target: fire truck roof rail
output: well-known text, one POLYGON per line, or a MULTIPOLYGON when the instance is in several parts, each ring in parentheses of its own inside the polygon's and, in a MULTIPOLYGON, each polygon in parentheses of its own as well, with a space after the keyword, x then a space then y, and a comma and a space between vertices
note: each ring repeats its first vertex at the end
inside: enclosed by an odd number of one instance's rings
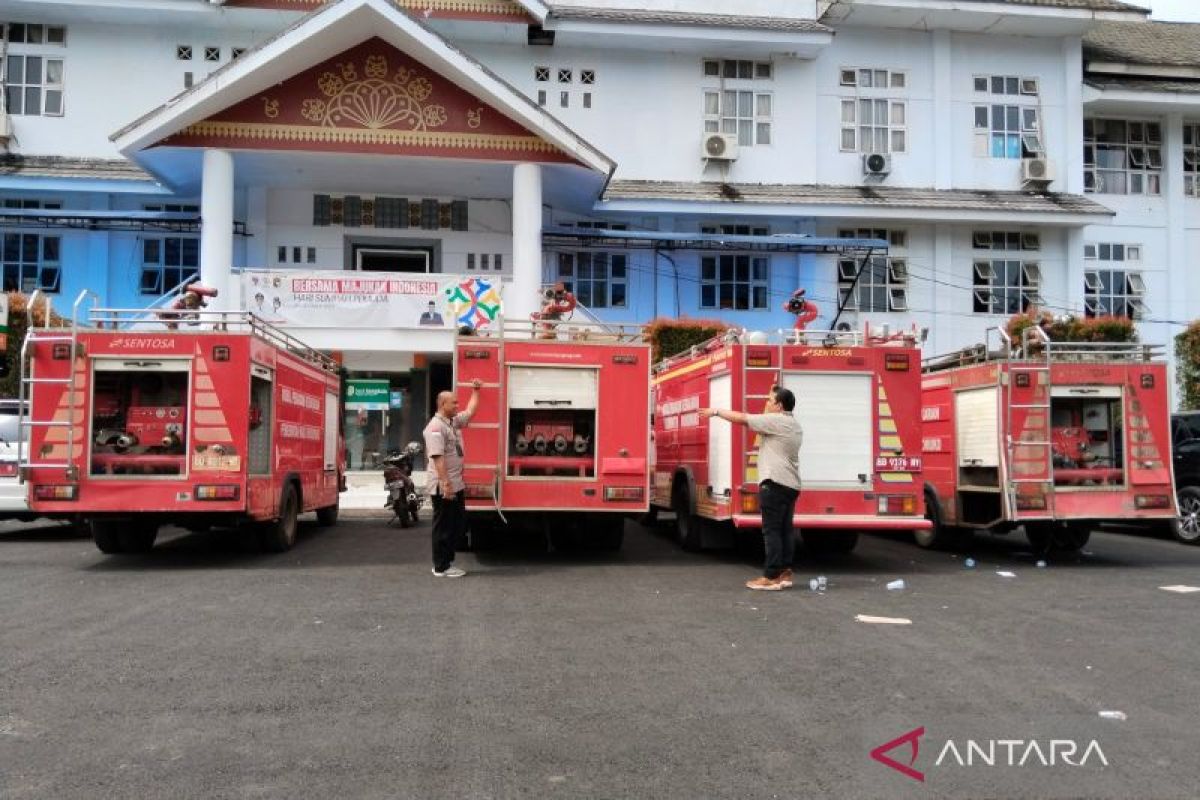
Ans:
POLYGON ((513 320, 503 319, 485 328, 473 329, 470 333, 460 332, 460 337, 477 337, 487 339, 507 339, 555 341, 578 343, 583 342, 645 343, 645 326, 637 324, 578 322, 547 320, 513 320))
POLYGON ((250 312, 244 311, 183 310, 177 311, 160 310, 148 314, 146 309, 93 308, 87 321, 96 329, 144 332, 179 331, 188 333, 221 334, 233 332, 248 333, 279 347, 331 373, 339 373, 340 365, 329 356, 305 344, 295 337, 250 312))
POLYGON ((996 327, 988 328, 985 341, 949 353, 923 359, 924 372, 935 372, 958 367, 1001 360, 1014 361, 1097 362, 1149 362, 1162 359, 1165 355, 1165 348, 1161 345, 1136 342, 1092 342, 1054 341, 1040 326, 1032 326, 1023 330, 1019 340, 1015 341, 1006 330, 996 327), (993 347, 993 338, 998 341, 993 347))

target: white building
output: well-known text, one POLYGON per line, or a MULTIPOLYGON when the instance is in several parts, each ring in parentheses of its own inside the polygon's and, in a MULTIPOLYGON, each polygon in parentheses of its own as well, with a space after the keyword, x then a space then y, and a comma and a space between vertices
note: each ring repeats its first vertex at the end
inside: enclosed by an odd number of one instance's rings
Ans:
MULTIPOLYGON (((1143 11, 1114 0, 756 0, 739 4, 736 16, 715 0, 647 0, 621 8, 519 0, 0 0, 6 31, 8 154, 0 163, 5 285, 55 290, 66 304, 84 287, 116 306, 146 306, 194 270, 236 299, 234 269, 426 272, 504 279, 506 315, 521 317, 538 307, 538 286, 563 279, 602 320, 629 321, 680 315, 719 317, 753 328, 788 326, 781 302, 801 285, 822 309, 818 326, 862 320, 928 327, 930 354, 970 344, 1019 309, 1105 310, 1141 315, 1144 339, 1165 342, 1200 305, 1186 262, 1193 205, 1198 87, 1194 26, 1169 26, 1176 49, 1164 49, 1143 11), (595 227, 646 232, 884 238, 891 248, 854 278, 859 263, 770 246, 596 246, 595 227), (1085 135, 1107 137, 1121 126, 1084 122, 1125 119, 1128 141, 1084 146, 1085 135), (1119 174, 1136 194, 1114 195, 1119 174)), ((297 332, 316 346, 337 350, 356 373, 387 377, 420 417, 429 392, 445 384, 450 332, 401 321, 389 326, 308 325, 297 332)), ((390 412, 393 442, 412 423, 390 412)))

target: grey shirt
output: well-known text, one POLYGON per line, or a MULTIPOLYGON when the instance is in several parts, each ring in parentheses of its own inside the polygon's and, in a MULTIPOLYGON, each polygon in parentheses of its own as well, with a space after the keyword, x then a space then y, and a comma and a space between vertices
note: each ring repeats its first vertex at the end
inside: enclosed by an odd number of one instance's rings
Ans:
MULTIPOLYGON (((470 415, 463 411, 451 419, 436 413, 423 431, 426 453, 431 458, 439 455, 444 459, 447 476, 454 492, 464 491, 465 487, 463 476, 463 458, 464 454, 461 431, 470 422, 470 415)), ((431 463, 427 478, 427 492, 431 495, 440 493, 438 474, 431 463)))
POLYGON ((760 435, 758 462, 758 476, 760 482, 768 480, 800 491, 801 485, 798 458, 803 436, 801 426, 791 413, 781 412, 746 416, 749 428, 760 435))

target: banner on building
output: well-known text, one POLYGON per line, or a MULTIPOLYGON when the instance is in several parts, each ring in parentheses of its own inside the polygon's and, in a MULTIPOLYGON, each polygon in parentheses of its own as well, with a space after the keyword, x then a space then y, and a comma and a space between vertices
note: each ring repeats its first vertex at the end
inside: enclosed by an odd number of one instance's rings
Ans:
POLYGON ((494 322, 502 311, 500 279, 434 274, 375 273, 366 272, 278 270, 274 271, 242 271, 245 309, 274 324, 304 327, 389 328, 454 328, 463 325, 482 329, 494 322))

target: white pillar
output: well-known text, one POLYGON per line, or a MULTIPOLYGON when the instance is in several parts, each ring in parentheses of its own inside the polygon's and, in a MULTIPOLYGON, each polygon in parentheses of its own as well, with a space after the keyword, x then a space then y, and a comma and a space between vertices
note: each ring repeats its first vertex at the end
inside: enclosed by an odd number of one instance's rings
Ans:
POLYGON ((513 173, 512 227, 513 245, 513 280, 503 294, 504 318, 515 321, 529 321, 531 313, 540 308, 539 297, 542 269, 542 181, 540 164, 523 163, 515 166, 513 173))
MULTIPOLYGON (((1083 194, 1083 118, 1085 113, 1083 98, 1083 63, 1082 40, 1078 37, 1064 37, 1062 50, 1064 63, 1064 122, 1062 130, 1062 147, 1063 157, 1059 171, 1057 190, 1073 194, 1083 194)), ((1044 141, 1043 146, 1049 147, 1049 141, 1044 141)))
POLYGON ((933 113, 936 124, 932 125, 936 151, 934 177, 935 189, 948 190, 954 187, 954 154, 957 148, 956 139, 959 133, 954 123, 956 110, 954 100, 961 92, 956 90, 953 79, 963 77, 954 73, 952 33, 948 30, 938 29, 931 34, 933 39, 933 80, 934 84, 933 113))
POLYGON ((231 152, 217 149, 205 149, 203 155, 203 165, 201 195, 201 210, 200 276, 201 282, 218 290, 218 297, 209 302, 209 310, 232 310, 235 304, 231 295, 234 289, 231 278, 233 255, 234 192, 233 160, 231 152))

